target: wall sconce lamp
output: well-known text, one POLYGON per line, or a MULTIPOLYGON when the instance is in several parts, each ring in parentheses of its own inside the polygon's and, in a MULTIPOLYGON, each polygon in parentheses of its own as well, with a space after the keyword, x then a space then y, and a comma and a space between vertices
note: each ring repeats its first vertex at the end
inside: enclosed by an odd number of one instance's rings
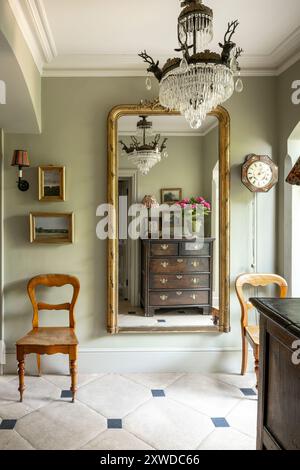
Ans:
POLYGON ((300 186, 300 156, 299 158, 294 166, 286 179, 286 182, 292 185, 296 185, 300 186))
POLYGON ((29 183, 25 180, 22 179, 23 175, 23 171, 22 168, 25 167, 29 167, 30 165, 29 163, 28 152, 24 150, 15 150, 13 156, 11 166, 18 166, 19 170, 18 175, 18 179, 17 183, 18 185, 18 189, 23 192, 27 191, 29 188, 29 183))

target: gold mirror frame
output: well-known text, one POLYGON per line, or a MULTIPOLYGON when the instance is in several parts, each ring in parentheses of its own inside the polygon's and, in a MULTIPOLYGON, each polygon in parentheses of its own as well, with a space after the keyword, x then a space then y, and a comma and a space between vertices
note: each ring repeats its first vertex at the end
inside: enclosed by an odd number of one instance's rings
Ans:
MULTIPOLYGON (((118 326, 118 238, 108 240, 108 245, 107 312, 107 330, 109 334, 126 333, 173 333, 198 332, 214 333, 230 331, 230 115, 224 107, 219 106, 208 115, 217 117, 219 124, 219 151, 220 173, 220 198, 222 202, 219 206, 220 215, 219 220, 220 241, 219 250, 220 268, 219 272, 220 286, 220 310, 218 326, 192 327, 179 327, 175 330, 170 328, 151 328, 141 327, 130 330, 118 326)), ((166 109, 157 101, 151 102, 142 102, 138 105, 120 105, 113 108, 108 117, 108 128, 107 197, 108 203, 116 208, 111 223, 113 233, 118 234, 117 219, 118 201, 118 119, 124 116, 145 114, 146 115, 180 115, 180 113, 166 109)))

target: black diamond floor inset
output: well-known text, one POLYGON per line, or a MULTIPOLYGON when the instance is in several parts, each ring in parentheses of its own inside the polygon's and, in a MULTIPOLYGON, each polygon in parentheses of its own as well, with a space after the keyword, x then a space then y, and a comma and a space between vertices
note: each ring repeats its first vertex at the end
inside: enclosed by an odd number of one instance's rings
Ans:
POLYGON ((242 388, 240 389, 244 396, 255 396, 257 395, 255 391, 251 388, 242 388))
POLYGON ((152 394, 152 396, 156 398, 161 397, 165 397, 165 391, 161 389, 157 389, 155 390, 151 390, 152 394))
POLYGON ((107 428, 110 429, 122 429, 122 419, 107 419, 107 428))
POLYGON ((71 390, 63 390, 61 393, 61 398, 72 398, 72 394, 71 390))
POLYGON ((13 430, 17 422, 17 420, 9 419, 5 419, 7 420, 2 420, 2 421, 0 425, 0 430, 13 430))

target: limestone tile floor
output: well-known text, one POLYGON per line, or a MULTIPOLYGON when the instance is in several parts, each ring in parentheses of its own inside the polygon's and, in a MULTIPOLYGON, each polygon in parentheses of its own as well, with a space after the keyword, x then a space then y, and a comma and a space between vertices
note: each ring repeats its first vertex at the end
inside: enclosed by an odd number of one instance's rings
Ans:
POLYGON ((0 376, 0 450, 34 449, 135 450, 195 450, 216 449, 250 450, 255 448, 257 402, 254 373, 243 377, 236 374, 197 374, 164 373, 160 374, 127 374, 79 375, 77 399, 75 403, 71 404, 69 388, 70 382, 67 376, 46 375, 42 377, 26 377, 26 387, 23 404, 18 402, 18 381, 16 376, 0 376))

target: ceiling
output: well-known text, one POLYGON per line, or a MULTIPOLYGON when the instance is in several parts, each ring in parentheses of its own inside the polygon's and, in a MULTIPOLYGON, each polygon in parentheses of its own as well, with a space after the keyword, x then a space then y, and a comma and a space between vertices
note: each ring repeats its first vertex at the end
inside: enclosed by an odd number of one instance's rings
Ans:
MULTIPOLYGON (((46 76, 136 76, 145 74, 145 66, 136 54, 145 48, 150 55, 159 58, 162 62, 174 55, 174 49, 177 45, 177 18, 180 11, 180 0, 33 0, 8 0, 15 16, 40 70, 46 76)), ((223 40, 228 21, 239 18, 240 26, 236 36, 236 41, 245 51, 241 64, 245 75, 277 75, 287 68, 300 58, 300 0, 289 0, 285 3, 280 0, 204 0, 206 4, 214 10, 214 38, 211 49, 219 50, 218 42, 223 40)))
MULTIPOLYGON (((153 123, 153 130, 155 133, 159 133, 165 136, 204 136, 210 132, 214 128, 218 125, 218 121, 216 117, 211 116, 207 116, 200 128, 195 130, 191 128, 186 120, 183 116, 175 116, 169 115, 165 116, 149 116, 149 120, 153 123)), ((140 119, 136 116, 123 116, 118 121, 118 131, 119 135, 132 135, 136 133, 137 127, 137 121, 140 119)))

